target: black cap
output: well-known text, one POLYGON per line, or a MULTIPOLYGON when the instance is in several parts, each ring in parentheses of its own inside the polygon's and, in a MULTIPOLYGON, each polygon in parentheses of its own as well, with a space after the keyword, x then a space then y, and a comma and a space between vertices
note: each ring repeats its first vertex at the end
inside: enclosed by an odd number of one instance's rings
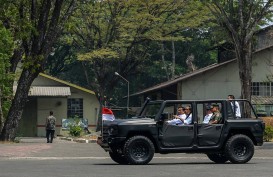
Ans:
POLYGON ((215 103, 216 104, 212 104, 212 107, 218 107, 219 109, 219 105, 215 103))
POLYGON ((206 108, 206 110, 209 110, 213 108, 213 106, 211 105, 207 105, 206 108))

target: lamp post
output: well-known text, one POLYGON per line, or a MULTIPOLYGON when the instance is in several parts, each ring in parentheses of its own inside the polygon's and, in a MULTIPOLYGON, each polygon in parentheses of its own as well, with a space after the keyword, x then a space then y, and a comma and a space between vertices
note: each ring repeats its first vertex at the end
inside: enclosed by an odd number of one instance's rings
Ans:
POLYGON ((129 104, 129 81, 127 80, 117 72, 115 72, 115 76, 116 75, 120 77, 128 83, 127 97, 127 116, 128 118, 129 104))

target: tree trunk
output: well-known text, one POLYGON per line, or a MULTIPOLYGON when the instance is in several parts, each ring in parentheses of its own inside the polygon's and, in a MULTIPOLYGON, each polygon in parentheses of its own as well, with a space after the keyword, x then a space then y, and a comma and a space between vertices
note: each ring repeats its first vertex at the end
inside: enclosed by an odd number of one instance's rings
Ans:
POLYGON ((87 68, 85 65, 85 62, 83 62, 85 61, 81 62, 83 69, 86 81, 88 86, 91 86, 91 84, 88 74, 86 67, 87 68))
MULTIPOLYGON (((250 43, 244 45, 245 47, 242 46, 238 49, 236 49, 238 54, 237 58, 239 65, 239 75, 241 83, 241 98, 250 101, 251 99, 251 91, 252 73, 252 41, 248 42, 250 43)), ((251 113, 251 109, 246 105, 244 107, 244 111, 247 117, 250 117, 251 113)))
POLYGON ((162 54, 161 55, 163 66, 166 73, 167 79, 168 80, 170 80, 168 71, 168 67, 165 61, 165 49, 164 42, 162 42, 161 47, 162 54))
POLYGON ((251 87, 252 77, 251 73, 252 73, 251 58, 249 55, 252 55, 246 53, 241 60, 239 66, 239 74, 241 82, 241 95, 242 99, 252 100, 251 99, 251 87))
POLYGON ((9 110, 8 114, 7 119, 1 132, 0 140, 3 141, 13 141, 15 138, 20 119, 25 105, 28 100, 28 92, 32 83, 34 79, 38 76, 39 72, 37 71, 34 73, 26 69, 24 69, 19 80, 16 93, 14 98, 12 102, 11 108, 9 110))
POLYGON ((99 100, 100 105, 98 118, 97 120, 96 131, 101 131, 102 125, 102 112, 101 112, 103 105, 104 99, 103 101, 104 96, 103 98, 104 93, 105 92, 101 91, 98 93, 98 91, 96 95, 97 97, 98 101, 99 100))
POLYGON ((99 113, 97 121, 96 130, 96 132, 101 131, 102 127, 102 112, 101 111, 103 106, 101 105, 103 104, 100 104, 99 113))
POLYGON ((175 44, 173 40, 172 43, 172 64, 171 75, 171 79, 173 79, 175 75, 175 70, 176 58, 175 53, 176 55, 175 48, 175 44))

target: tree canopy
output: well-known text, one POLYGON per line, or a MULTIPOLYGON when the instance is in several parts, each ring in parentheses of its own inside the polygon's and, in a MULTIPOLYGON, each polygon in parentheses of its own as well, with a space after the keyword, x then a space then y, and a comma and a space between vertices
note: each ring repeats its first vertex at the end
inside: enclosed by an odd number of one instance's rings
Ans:
POLYGON ((127 78, 136 73, 143 72, 143 64, 149 60, 155 47, 163 42, 173 41, 177 42, 182 41, 189 41, 191 37, 183 36, 188 30, 200 27, 202 23, 212 16, 207 15, 208 10, 197 1, 167 1, 163 0, 145 1, 136 1, 132 0, 126 1, 110 0, 112 1, 90 1, 78 8, 68 28, 69 33, 66 38, 76 49, 79 53, 77 57, 83 64, 87 80, 88 87, 96 91, 100 95, 105 95, 105 90, 114 86, 118 78, 113 76, 116 71, 127 78))

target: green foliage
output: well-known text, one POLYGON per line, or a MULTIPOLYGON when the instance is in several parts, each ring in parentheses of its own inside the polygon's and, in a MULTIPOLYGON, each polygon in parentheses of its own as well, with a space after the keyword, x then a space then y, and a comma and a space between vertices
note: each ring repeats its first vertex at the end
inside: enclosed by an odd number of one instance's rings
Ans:
MULTIPOLYGON (((213 19, 207 8, 202 5, 199 1, 172 1, 160 0, 146 1, 142 0, 138 1, 134 0, 125 1, 113 0, 110 1, 87 1, 78 8, 75 14, 71 19, 70 23, 66 23, 66 31, 61 39, 55 47, 54 53, 48 57, 50 61, 47 66, 47 70, 50 74, 90 89, 95 91, 99 95, 103 95, 101 100, 106 96, 113 99, 110 101, 121 106, 125 105, 126 101, 122 98, 127 91, 126 83, 121 80, 117 81, 120 77, 114 76, 114 72, 118 72, 128 80, 130 81, 130 94, 166 80, 166 73, 161 58, 160 43, 166 42, 165 60, 170 71, 172 67, 171 42, 175 40, 176 55, 175 76, 187 73, 186 57, 192 53, 195 55, 195 64, 200 68, 215 62, 217 57, 216 53, 209 50, 212 37, 210 29, 205 25, 208 21, 213 19)), ((130 104, 134 101, 132 97, 130 104)))
POLYGON ((73 122, 69 125, 68 124, 69 129, 69 133, 71 136, 78 137, 80 136, 83 130, 80 124, 80 119, 76 117, 74 118, 70 118, 74 120, 69 122, 73 122))
POLYGON ((11 104, 12 94, 13 93, 12 86, 14 76, 13 74, 9 72, 10 63, 9 62, 10 57, 11 57, 14 46, 13 41, 13 37, 12 39, 11 34, 1 23, 0 26, 0 88, 1 92, 0 94, 1 108, 3 112, 3 116, 6 117, 11 104))
MULTIPOLYGON (((219 0, 202 0, 203 3, 209 8, 211 12, 214 16, 215 20, 211 21, 215 36, 219 39, 219 45, 224 43, 228 41, 232 43, 242 43, 239 45, 246 45, 252 40, 254 32, 262 26, 268 25, 272 20, 272 16, 271 9, 273 5, 272 0, 266 1, 261 0, 249 1, 245 1, 239 0, 241 1, 219 0)), ((246 46, 242 48, 247 48, 246 46)))
POLYGON ((118 53, 113 50, 109 48, 105 49, 100 49, 92 51, 88 53, 80 54, 79 53, 78 58, 80 61, 89 60, 87 61, 92 61, 92 59, 105 59, 118 58, 118 53))
POLYGON ((78 125, 71 125, 69 126, 70 130, 69 128, 69 133, 71 136, 78 137, 80 136, 82 131, 83 131, 81 127, 78 125))
POLYGON ((271 141, 273 138, 273 127, 269 125, 265 127, 264 136, 264 140, 267 142, 271 141))
MULTIPOLYGON (((113 73, 116 71, 127 78, 133 73, 143 73, 143 75, 149 75, 148 71, 143 68, 148 68, 153 64, 161 60, 160 57, 151 62, 145 62, 151 59, 151 52, 159 52, 153 50, 151 43, 155 43, 163 41, 169 41, 182 42, 191 39, 181 32, 186 31, 192 28, 197 28, 206 21, 211 18, 206 7, 205 7, 198 1, 174 1, 158 0, 148 1, 142 0, 138 1, 132 0, 125 1, 115 0, 111 1, 89 1, 83 4, 76 12, 67 26, 67 31, 71 33, 62 39, 71 45, 71 38, 73 38, 73 44, 76 49, 77 55, 79 60, 84 61, 83 65, 84 73, 88 79, 87 83, 87 87, 102 95, 108 95, 113 94, 109 91, 117 82, 118 77, 113 77, 113 73)), ((152 73, 158 73, 158 77, 162 78, 163 73, 158 70, 152 73)), ((185 69, 178 66, 176 68, 178 74, 185 69)))

